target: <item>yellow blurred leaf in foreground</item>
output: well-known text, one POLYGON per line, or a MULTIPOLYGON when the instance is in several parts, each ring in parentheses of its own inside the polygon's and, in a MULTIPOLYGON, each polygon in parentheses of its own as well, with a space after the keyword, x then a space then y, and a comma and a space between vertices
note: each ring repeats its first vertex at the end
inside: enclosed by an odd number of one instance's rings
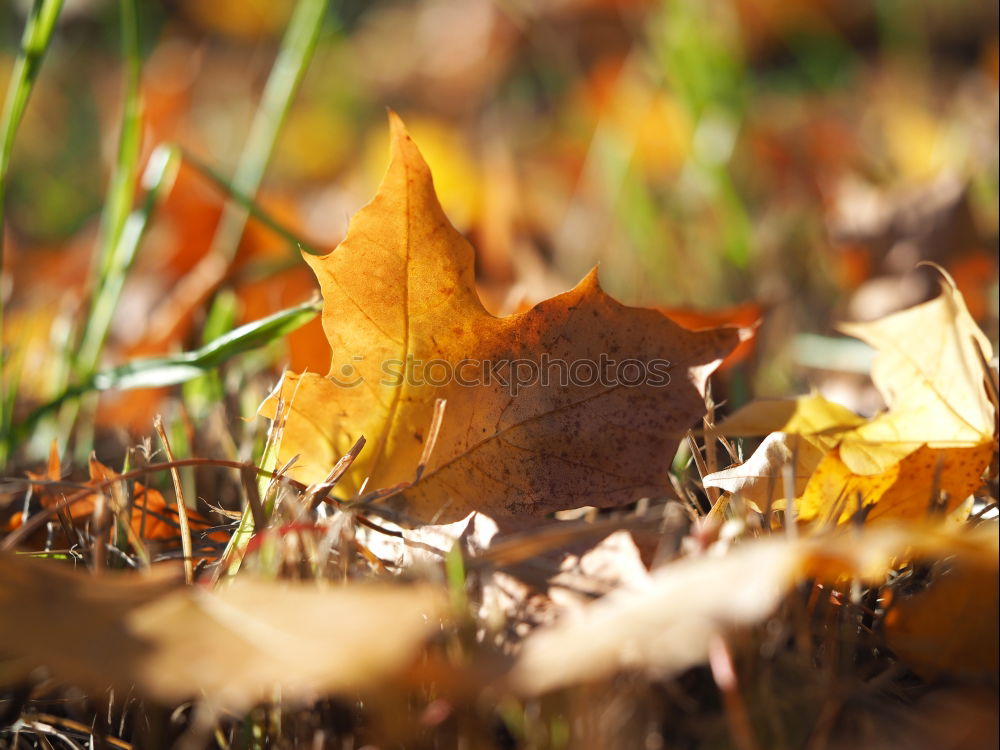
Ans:
POLYGON ((944 675, 981 676, 996 676, 998 671, 998 587, 998 566, 981 566, 960 560, 938 573, 928 588, 908 597, 897 596, 887 613, 884 624, 887 642, 892 651, 915 671, 929 679, 944 675))
POLYGON ((661 567, 651 577, 647 586, 613 592, 587 607, 579 616, 529 634, 509 679, 515 690, 532 696, 570 685, 606 679, 624 670, 636 670, 662 679, 707 661, 711 641, 734 627, 752 625, 765 619, 798 582, 813 578, 830 584, 852 578, 875 584, 904 559, 938 559, 951 556, 975 568, 996 571, 998 547, 997 526, 990 524, 962 533, 949 532, 940 527, 883 525, 855 533, 840 532, 793 541, 782 538, 748 542, 724 555, 687 558, 661 567))

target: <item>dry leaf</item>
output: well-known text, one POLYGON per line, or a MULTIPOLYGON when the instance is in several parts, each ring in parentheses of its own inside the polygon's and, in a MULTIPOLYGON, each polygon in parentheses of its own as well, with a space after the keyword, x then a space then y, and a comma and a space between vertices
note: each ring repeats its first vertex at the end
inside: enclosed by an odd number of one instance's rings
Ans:
POLYGON ((479 509, 508 525, 555 510, 586 505, 613 507, 645 496, 671 494, 667 468, 681 435, 703 412, 703 388, 707 376, 739 341, 736 329, 687 332, 657 311, 625 307, 603 293, 593 271, 575 288, 522 313, 499 319, 486 312, 474 288, 474 251, 447 220, 434 193, 430 172, 398 117, 391 115, 393 159, 377 197, 353 218, 347 238, 330 255, 306 258, 319 280, 324 299, 323 324, 334 354, 328 376, 287 374, 280 389, 261 410, 273 417, 278 396, 290 406, 279 452, 279 463, 300 455, 290 474, 304 482, 318 481, 362 434, 369 443, 339 487, 355 492, 368 477, 368 488, 392 487, 413 479, 431 423, 436 398, 448 400, 443 425, 421 480, 403 493, 403 508, 409 519, 449 521, 479 509))
POLYGON ((769 434, 754 453, 742 464, 706 475, 702 480, 703 486, 719 488, 733 494, 739 494, 744 500, 754 503, 761 511, 778 500, 785 499, 785 489, 783 479, 783 467, 794 460, 794 476, 795 497, 800 497, 816 467, 823 458, 823 453, 808 440, 796 435, 778 432, 769 434))
MULTIPOLYGON (((749 404, 716 428, 722 434, 743 435, 779 432, 799 435, 826 453, 803 492, 799 514, 804 520, 823 518, 847 521, 861 505, 875 504, 867 517, 919 518, 925 515, 931 502, 942 492, 946 498, 945 510, 953 510, 978 487, 996 449, 994 408, 984 386, 983 362, 993 355, 988 341, 973 321, 950 277, 942 271, 942 294, 934 300, 871 323, 843 325, 843 330, 865 340, 878 350, 871 375, 889 409, 867 421, 815 394, 792 401, 762 401, 749 404)), ((767 463, 768 457, 762 454, 759 461, 767 463)))
MULTIPOLYGON (((159 490, 148 488, 136 481, 133 485, 130 519, 131 525, 138 536, 145 540, 178 540, 180 533, 176 505, 166 500, 159 490)), ((92 485, 114 478, 117 474, 108 467, 92 457, 89 464, 92 485)), ((187 509, 188 522, 194 532, 199 533, 210 527, 217 525, 194 509, 187 509)), ((230 536, 222 530, 208 534, 209 538, 219 542, 226 542, 230 536)), ((80 501, 85 509, 89 505, 92 512, 94 500, 92 495, 80 501)), ((74 518, 82 517, 74 512, 74 518)), ((70 507, 75 508, 77 503, 70 507)))
POLYGON ((755 349, 757 329, 762 320, 764 309, 759 303, 749 302, 719 310, 704 311, 685 308, 659 308, 663 313, 674 322, 690 330, 704 330, 720 326, 735 326, 746 329, 749 333, 741 342, 724 360, 720 366, 721 371, 748 359, 755 349))
POLYGON ((888 646, 909 666, 929 679, 945 675, 996 677, 998 670, 998 578, 997 559, 993 558, 992 564, 978 565, 964 559, 938 574, 928 588, 909 597, 896 596, 883 621, 888 646))
POLYGON ((712 638, 735 626, 753 624, 765 618, 798 581, 813 578, 833 582, 850 577, 872 582, 881 581, 900 559, 954 556, 982 566, 998 554, 996 527, 958 535, 932 527, 882 526, 859 533, 841 533, 793 541, 782 539, 749 542, 722 556, 686 558, 654 571, 649 585, 638 590, 615 591, 588 607, 581 616, 535 632, 528 637, 510 676, 512 687, 523 694, 536 695, 566 686, 603 679, 624 670, 639 670, 661 679, 706 661, 712 638))
POLYGON ((938 451, 925 445, 879 474, 863 475, 853 473, 842 460, 840 449, 834 449, 820 461, 804 490, 798 505, 797 513, 804 522, 819 519, 846 522, 862 507, 872 505, 866 519, 892 518, 898 520, 919 520, 933 511, 939 492, 949 498, 943 510, 954 511, 982 482, 982 471, 995 453, 994 443, 987 443, 938 451))
POLYGON ((640 590, 648 584, 649 573, 642 560, 640 552, 631 534, 624 529, 612 533, 584 552, 567 556, 561 564, 561 571, 552 580, 550 586, 550 596, 557 597, 560 590, 565 590, 569 595, 592 597, 602 596, 615 589, 629 589, 640 590))
POLYGON ((984 371, 979 359, 988 362, 992 357, 992 347, 969 313, 952 280, 942 271, 942 294, 933 300, 871 323, 842 324, 842 330, 871 344, 878 352, 872 367, 872 379, 890 409, 858 428, 841 443, 841 458, 851 471, 860 474, 872 474, 882 471, 925 444, 932 448, 948 449, 973 446, 992 441, 995 428, 994 410, 984 388, 984 371))
POLYGON ((716 432, 730 436, 755 436, 778 432, 803 436, 825 451, 839 443, 845 433, 863 424, 865 420, 841 405, 831 402, 816 394, 793 399, 785 400, 762 400, 754 401, 741 408, 720 424, 715 427, 716 432))
POLYGON ((658 569, 644 588, 613 592, 588 607, 580 616, 535 632, 527 638, 510 678, 516 692, 538 694, 572 684, 597 680, 624 670, 637 670, 667 676, 704 662, 712 637, 729 624, 757 622, 773 610, 787 589, 791 564, 787 546, 780 543, 760 543, 722 557, 686 558, 658 569))
POLYGON ((25 676, 36 667, 46 665, 57 679, 100 693, 110 686, 126 689, 133 684, 141 694, 169 705, 199 697, 220 709, 242 710, 281 691, 283 701, 304 702, 322 694, 360 691, 389 679, 413 659, 426 638, 434 632, 447 604, 441 590, 425 585, 320 586, 311 584, 240 580, 218 590, 177 586, 175 581, 142 579, 129 575, 84 576, 58 563, 0 555, 0 606, 6 614, 0 621, 0 641, 13 671, 25 676))
MULTIPOLYGON (((158 490, 145 487, 141 482, 134 482, 132 492, 130 523, 137 536, 146 541, 166 542, 179 540, 179 527, 175 505, 168 502, 158 490)), ((90 521, 96 506, 99 493, 90 493, 65 506, 65 513, 74 525, 82 527, 90 521)), ((34 489, 43 508, 52 508, 74 495, 77 491, 59 491, 55 485, 37 484, 34 489)), ((31 480, 58 482, 61 478, 60 460, 56 443, 52 442, 46 471, 42 473, 27 472, 31 480)), ((90 480, 86 485, 94 487, 116 477, 115 472, 92 456, 88 465, 90 480)), ((195 533, 217 525, 194 509, 188 509, 188 520, 195 533)), ((228 533, 220 531, 209 534, 209 538, 223 543, 228 539, 228 533)), ((105 493, 109 497, 113 491, 109 488, 105 493)))
POLYGON ((426 524, 412 529, 396 526, 390 522, 381 522, 381 526, 399 534, 399 536, 389 535, 363 527, 357 528, 355 532, 369 550, 380 559, 399 569, 438 567, 449 551, 458 543, 464 553, 473 556, 487 548, 498 529, 494 521, 483 513, 474 513, 451 524, 426 524))

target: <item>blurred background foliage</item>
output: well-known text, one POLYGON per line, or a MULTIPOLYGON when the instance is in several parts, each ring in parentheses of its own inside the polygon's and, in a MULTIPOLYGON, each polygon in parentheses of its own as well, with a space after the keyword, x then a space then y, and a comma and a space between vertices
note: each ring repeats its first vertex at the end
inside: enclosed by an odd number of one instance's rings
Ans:
MULTIPOLYGON (((836 320, 870 319, 934 296, 936 284, 916 263, 931 260, 949 269, 993 342, 997 335, 998 67, 997 4, 991 0, 436 0, 415 2, 334 0, 325 12, 314 52, 279 133, 256 200, 271 218, 316 249, 331 250, 344 235, 349 217, 372 195, 387 161, 386 106, 400 112, 431 166, 445 211, 476 248, 480 291, 489 309, 507 313, 564 290, 598 262, 604 287, 626 303, 662 306, 694 326, 764 317, 754 350, 726 372, 722 387, 730 403, 814 386, 864 412, 878 407, 865 383, 866 353, 835 338, 836 320)), ((105 0, 67 0, 14 147, 6 194, 4 377, 20 374, 16 417, 54 397, 66 383, 64 361, 86 313, 100 214, 115 159, 123 99, 119 4, 105 0)), ((186 159, 153 214, 124 287, 103 353, 102 366, 201 346, 211 335, 308 299, 316 286, 293 243, 251 217, 234 256, 206 294, 185 295, 183 284, 211 249, 226 195, 186 159)), ((141 162, 161 143, 173 143, 227 180, 234 173, 295 4, 290 0, 153 0, 137 3, 141 64, 141 162)), ((226 388, 186 388, 176 401, 187 416, 206 414, 206 394, 229 401, 229 417, 250 415, 263 389, 243 388, 256 372, 276 373, 281 366, 325 372, 329 353, 317 319, 263 353, 244 360, 226 388)), ((103 395, 93 415, 98 427, 147 435, 152 415, 166 409, 166 390, 103 395)), ((29 1, 0 7, 0 87, 7 85, 29 1)))

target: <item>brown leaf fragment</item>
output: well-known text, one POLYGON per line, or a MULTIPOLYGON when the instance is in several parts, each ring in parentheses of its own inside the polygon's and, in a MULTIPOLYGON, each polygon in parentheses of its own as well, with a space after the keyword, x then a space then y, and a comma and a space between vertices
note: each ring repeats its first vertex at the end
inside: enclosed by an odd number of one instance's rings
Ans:
MULTIPOLYGON (((112 508, 117 513, 122 524, 128 523, 130 528, 126 530, 134 542, 136 538, 142 542, 156 542, 156 548, 166 548, 179 542, 179 526, 176 507, 154 488, 148 488, 139 482, 133 482, 130 501, 131 511, 126 510, 124 493, 111 483, 118 474, 91 455, 88 465, 90 480, 84 486, 94 488, 102 487, 104 496, 113 498, 112 508)), ((91 523, 100 492, 89 492, 61 487, 58 483, 61 477, 60 462, 57 447, 53 442, 45 473, 27 472, 29 478, 39 483, 33 486, 42 507, 47 509, 64 508, 57 513, 67 521, 67 526, 59 531, 55 540, 57 545, 70 545, 77 541, 66 534, 71 531, 70 524, 81 529, 91 523)), ((188 519, 194 531, 202 535, 207 529, 218 524, 193 509, 188 511, 188 519)), ((224 530, 207 533, 207 537, 217 542, 226 542, 228 535, 224 530)), ((44 534, 35 534, 30 542, 40 550, 44 545, 44 534)), ((17 527, 24 521, 18 517, 17 527)))

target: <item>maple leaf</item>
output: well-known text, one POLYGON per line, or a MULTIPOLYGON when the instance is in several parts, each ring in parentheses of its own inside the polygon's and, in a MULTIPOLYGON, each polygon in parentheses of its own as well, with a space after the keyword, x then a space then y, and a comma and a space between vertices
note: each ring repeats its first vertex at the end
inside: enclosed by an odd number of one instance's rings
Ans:
MULTIPOLYGON (((956 508, 978 485, 996 450, 994 406, 986 393, 982 363, 992 357, 989 341, 974 322, 951 278, 942 270, 942 293, 935 299, 870 323, 841 325, 842 330, 870 343, 877 351, 871 377, 890 408, 867 421, 817 395, 786 401, 759 401, 742 408, 717 428, 724 435, 747 435, 777 432, 801 436, 815 449, 803 454, 806 463, 797 465, 795 474, 812 473, 800 496, 798 512, 803 519, 849 520, 861 505, 872 505, 868 517, 919 518, 927 513, 934 488, 947 496, 946 511, 956 508)), ((781 469, 774 453, 751 457, 751 480, 739 489, 759 492, 768 477, 767 465, 779 476, 781 469)), ((733 479, 721 472, 705 477, 711 487, 733 479)))
POLYGON ((703 393, 707 377, 740 340, 737 328, 687 332, 656 310, 625 307, 601 291, 595 269, 573 289, 518 314, 498 319, 485 310, 474 287, 474 250, 446 219, 435 194, 430 171, 398 117, 391 113, 391 163, 376 197, 353 218, 346 238, 330 255, 305 257, 319 281, 324 300, 322 322, 333 353, 328 376, 288 373, 261 411, 273 419, 279 398, 287 407, 278 460, 301 456, 290 473, 303 482, 319 481, 362 435, 369 444, 337 487, 356 492, 367 478, 369 488, 392 487, 412 479, 423 454, 437 399, 446 399, 447 405, 433 451, 419 479, 396 500, 414 520, 456 520, 477 509, 508 521, 581 505, 616 506, 645 496, 671 494, 667 471, 681 434, 704 412, 703 393))
POLYGON ((980 362, 988 362, 992 356, 992 347, 969 313, 962 296, 951 277, 942 269, 938 269, 942 275, 942 293, 931 301, 869 323, 841 324, 841 330, 872 345, 878 352, 872 366, 872 379, 890 409, 856 429, 841 445, 841 457, 850 470, 859 474, 872 474, 886 469, 925 444, 932 448, 968 447, 991 441, 995 430, 995 413, 984 386, 984 370, 980 362))

